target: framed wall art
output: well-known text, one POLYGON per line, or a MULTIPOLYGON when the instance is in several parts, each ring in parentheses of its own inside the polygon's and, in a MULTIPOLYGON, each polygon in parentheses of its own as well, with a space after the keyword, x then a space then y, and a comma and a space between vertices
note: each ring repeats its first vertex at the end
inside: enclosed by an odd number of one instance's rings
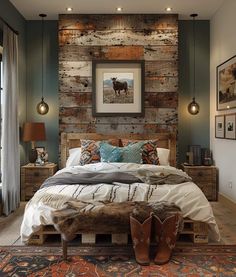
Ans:
POLYGON ((224 138, 225 136, 225 116, 223 115, 219 115, 215 116, 215 137, 218 138, 224 138))
POLYGON ((231 139, 235 140, 236 138, 236 130, 235 126, 236 120, 236 114, 228 114, 226 115, 225 116, 225 138, 227 139, 231 139))
POLYGON ((231 58, 218 66, 217 67, 217 110, 222 110, 231 109, 236 107, 236 55, 231 58))
POLYGON ((144 61, 130 61, 126 60, 120 61, 108 60, 110 61, 92 61, 92 77, 93 85, 92 105, 93 117, 102 116, 144 116, 144 61))

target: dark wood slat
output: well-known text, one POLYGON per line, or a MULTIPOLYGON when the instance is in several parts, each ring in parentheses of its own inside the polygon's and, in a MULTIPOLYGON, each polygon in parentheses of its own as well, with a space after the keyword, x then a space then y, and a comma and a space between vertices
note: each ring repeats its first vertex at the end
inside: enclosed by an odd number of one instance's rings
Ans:
POLYGON ((145 64, 145 75, 146 77, 165 76, 171 76, 175 77, 178 76, 178 65, 177 61, 146 61, 145 64))
POLYGON ((145 95, 145 107, 165 108, 177 108, 178 106, 178 93, 176 92, 164 92, 150 93, 146 92, 145 95))

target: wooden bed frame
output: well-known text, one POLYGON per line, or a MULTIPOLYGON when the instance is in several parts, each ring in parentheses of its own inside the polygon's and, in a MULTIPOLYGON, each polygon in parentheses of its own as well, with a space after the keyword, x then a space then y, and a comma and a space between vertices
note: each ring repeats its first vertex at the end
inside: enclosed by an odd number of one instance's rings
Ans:
MULTIPOLYGON (((66 161, 69 155, 69 149, 82 146, 80 144, 80 139, 104 140, 109 139, 135 139, 139 140, 158 139, 158 147, 170 149, 170 165, 176 167, 176 134, 172 133, 140 134, 114 134, 110 135, 106 134, 88 133, 62 133, 61 136, 61 147, 60 145, 61 159, 60 168, 64 168, 66 164, 66 161)), ((193 243, 208 243, 208 226, 206 223, 195 221, 185 218, 184 221, 184 226, 183 230, 180 235, 183 236, 188 236, 193 243)), ((127 244, 128 240, 128 234, 123 234, 118 232, 115 234, 107 232, 100 232, 95 234, 89 233, 81 233, 81 239, 82 243, 96 243, 96 237, 100 234, 106 234, 111 236, 111 242, 115 244, 127 244)), ((34 233, 29 240, 29 244, 35 244, 42 245, 45 241, 48 236, 52 236, 59 233, 52 226, 47 225, 41 227, 39 231, 34 233)))
POLYGON ((66 161, 69 155, 69 149, 77 147, 80 147, 80 139, 102 140, 111 139, 134 139, 139 140, 158 139, 158 147, 170 149, 170 165, 176 166, 176 133, 166 133, 144 134, 115 134, 107 135, 109 134, 85 133, 61 133, 61 150, 60 148, 61 157, 60 168, 64 168, 66 164, 66 161))

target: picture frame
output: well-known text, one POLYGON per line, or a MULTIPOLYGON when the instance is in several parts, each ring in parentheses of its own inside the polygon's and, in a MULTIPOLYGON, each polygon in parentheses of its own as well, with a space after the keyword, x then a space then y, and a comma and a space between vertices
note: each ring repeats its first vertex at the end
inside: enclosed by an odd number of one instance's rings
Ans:
POLYGON ((236 55, 235 55, 223 63, 218 66, 217 67, 217 109, 218 111, 231 109, 236 107, 236 55))
POLYGON ((104 61, 92 61, 92 86, 93 90, 92 97, 92 113, 94 117, 105 116, 111 117, 116 116, 144 116, 144 87, 145 65, 143 60, 138 61, 128 60, 108 60, 104 61))
POLYGON ((215 118, 215 138, 225 138, 225 116, 223 115, 216 115, 215 118))
POLYGON ((45 152, 45 147, 43 146, 39 146, 34 148, 37 150, 38 155, 44 152, 45 152))
POLYGON ((225 115, 225 137, 226 139, 230 139, 235 140, 236 138, 236 125, 235 127, 236 121, 236 115, 234 112, 233 114, 229 114, 225 115))

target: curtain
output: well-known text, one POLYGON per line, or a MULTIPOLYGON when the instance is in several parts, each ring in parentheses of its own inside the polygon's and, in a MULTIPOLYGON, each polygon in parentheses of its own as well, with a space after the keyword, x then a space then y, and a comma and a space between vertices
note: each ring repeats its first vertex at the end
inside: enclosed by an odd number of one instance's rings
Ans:
POLYGON ((18 37, 11 29, 4 25, 3 36, 3 84, 2 107, 2 183, 2 190, 3 212, 6 216, 7 215, 19 207, 20 201, 20 165, 19 142, 18 104, 18 37))

